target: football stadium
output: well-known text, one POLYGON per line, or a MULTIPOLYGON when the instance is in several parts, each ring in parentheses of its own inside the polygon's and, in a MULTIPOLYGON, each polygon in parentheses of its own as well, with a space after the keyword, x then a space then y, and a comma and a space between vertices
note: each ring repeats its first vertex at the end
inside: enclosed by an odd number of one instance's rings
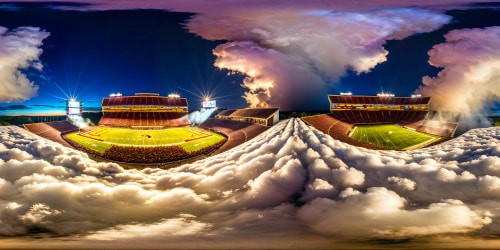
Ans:
POLYGON ((397 97, 392 94, 381 93, 376 96, 354 96, 350 93, 342 93, 338 95, 328 95, 331 113, 301 118, 304 122, 329 135, 336 139, 358 146, 374 149, 408 150, 421 148, 437 144, 452 138, 457 127, 457 123, 437 121, 428 119, 430 97, 423 97, 419 95, 413 95, 409 97, 397 97))
MULTIPOLYGON (((96 158, 134 164, 160 164, 172 162, 181 163, 224 152, 254 138, 279 121, 279 108, 251 108, 218 110, 215 101, 204 102, 202 110, 208 111, 211 115, 196 125, 190 121, 187 99, 175 94, 164 96, 154 93, 137 93, 132 96, 124 96, 118 92, 102 99, 102 116, 97 125, 82 128, 78 125, 82 112, 81 103, 75 100, 67 100, 67 121, 25 124, 26 129, 41 136, 88 153, 96 158)), ((301 118, 307 124, 338 140, 371 149, 396 150, 412 150, 438 144, 452 138, 457 127, 456 123, 439 121, 428 119, 430 98, 417 95, 409 97, 396 97, 391 94, 382 93, 375 96, 354 96, 350 93, 342 93, 338 95, 328 95, 330 113, 301 118)))
POLYGON ((133 96, 124 96, 120 93, 114 93, 102 99, 102 117, 97 125, 83 128, 79 128, 74 121, 81 120, 82 111, 80 102, 73 100, 67 100, 67 121, 61 121, 44 123, 24 124, 26 129, 38 135, 88 153, 92 156, 125 163, 152 164, 183 161, 220 153, 239 145, 255 137, 279 121, 279 108, 253 108, 224 110, 218 113, 215 101, 204 102, 203 109, 214 113, 213 118, 208 118, 196 126, 189 120, 187 99, 175 94, 164 96, 154 93, 137 93, 133 96))

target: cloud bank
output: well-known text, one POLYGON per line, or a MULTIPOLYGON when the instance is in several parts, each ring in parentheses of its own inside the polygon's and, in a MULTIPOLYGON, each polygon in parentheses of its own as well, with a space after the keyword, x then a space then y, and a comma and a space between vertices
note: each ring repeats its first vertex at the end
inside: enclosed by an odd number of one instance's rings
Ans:
POLYGON ((455 115, 459 114, 463 122, 470 127, 485 126, 492 126, 486 117, 494 103, 500 101, 500 27, 489 27, 482 29, 471 29, 453 30, 445 35, 446 42, 434 46, 428 53, 430 57, 429 63, 434 66, 443 68, 436 77, 423 77, 423 84, 418 91, 426 95, 432 96, 432 104, 434 109, 443 112, 450 112, 455 115))
POLYGON ((22 71, 31 68, 42 70, 42 65, 39 61, 39 57, 42 52, 41 46, 43 40, 49 36, 48 32, 43 31, 39 28, 31 27, 21 27, 9 31, 6 27, 0 27, 0 103, 14 102, 27 100, 36 95, 38 86, 31 82, 22 71))
POLYGON ((286 110, 304 109, 303 107, 324 97, 320 94, 325 92, 328 86, 332 86, 349 70, 359 73, 368 72, 377 65, 386 61, 387 52, 383 47, 388 40, 402 39, 417 33, 430 32, 449 22, 451 18, 440 11, 452 8, 466 8, 468 4, 482 1, 453 0, 445 1, 399 1, 393 0, 371 1, 361 4, 355 1, 336 0, 332 1, 313 0, 309 1, 288 0, 268 1, 259 0, 250 2, 236 0, 208 1, 204 0, 184 1, 116 1, 89 0, 85 1, 62 1, 87 3, 90 5, 55 5, 55 8, 89 10, 132 9, 158 9, 197 13, 186 25, 189 31, 209 40, 222 40, 229 41, 213 50, 217 57, 214 66, 247 76, 241 84, 246 90, 243 97, 251 107, 278 106, 286 110))
MULTIPOLYGON (((174 247, 269 247, 279 245, 286 247, 329 247, 334 242, 364 239, 368 241, 375 239, 393 240, 426 238, 432 242, 442 236, 452 241, 465 237, 477 239, 499 235, 500 228, 500 128, 476 129, 446 143, 430 148, 406 152, 369 150, 352 146, 333 139, 298 120, 294 119, 282 122, 250 141, 224 153, 209 158, 168 170, 154 169, 126 170, 114 163, 99 163, 89 159, 86 154, 45 140, 16 127, 0 127, 0 234, 10 240, 20 236, 34 236, 50 242, 49 236, 57 236, 73 240, 72 246, 80 244, 115 247, 125 246, 131 242, 140 241, 153 247, 168 245, 174 247), (284 246, 283 237, 291 238, 284 246)), ((11 241, 12 246, 18 246, 21 242, 11 241)))
MULTIPOLYGON (((54 8, 88 10, 135 9, 158 9, 196 13, 194 17, 186 23, 187 30, 208 40, 224 40, 228 42, 214 49, 214 53, 217 57, 214 66, 247 76, 241 85, 247 90, 243 96, 250 106, 278 106, 286 110, 300 109, 309 104, 318 100, 328 87, 333 85, 349 70, 359 73, 368 72, 377 65, 384 62, 388 53, 383 47, 388 40, 402 39, 417 33, 430 32, 449 22, 452 18, 440 13, 444 10, 462 8, 473 8, 472 4, 486 2, 478 0, 414 1, 397 0, 369 1, 360 4, 355 1, 336 0, 332 1, 314 0, 309 1, 289 0, 265 1, 226 0, 216 1, 199 0, 185 1, 176 0, 168 1, 142 1, 67 0, 51 6, 54 8), (74 5, 62 3, 80 3, 74 5)), ((424 85, 437 85, 433 81, 445 81, 436 79, 424 78, 424 85)), ((431 56, 432 65, 440 65, 439 56, 431 56)), ((441 99, 442 93, 429 90, 424 92, 436 95, 436 99, 441 99)), ((436 101, 441 108, 447 108, 443 101, 436 101)), ((449 33, 450 41, 454 39, 455 34, 449 33)), ((460 110, 468 110, 473 105, 469 103, 466 108, 460 110)), ((480 38, 474 42, 481 42, 480 38)))
POLYGON ((285 109, 297 109, 320 97, 319 94, 325 92, 328 85, 334 83, 349 70, 359 73, 367 72, 386 60, 387 52, 383 46, 387 40, 403 39, 413 34, 432 31, 452 20, 449 16, 420 9, 386 9, 361 12, 344 12, 321 10, 273 10, 246 11, 244 16, 226 15, 220 13, 197 15, 187 23, 189 31, 210 40, 230 40, 213 50, 217 58, 214 65, 219 68, 241 73, 246 76, 241 86, 249 90, 243 96, 252 107, 280 106, 285 109))

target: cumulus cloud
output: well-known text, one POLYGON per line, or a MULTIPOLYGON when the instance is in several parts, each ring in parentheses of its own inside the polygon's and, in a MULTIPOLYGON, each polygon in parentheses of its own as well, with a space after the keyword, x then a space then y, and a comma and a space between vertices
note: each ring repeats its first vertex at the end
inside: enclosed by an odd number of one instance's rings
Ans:
POLYGON ((42 65, 39 61, 39 57, 42 52, 41 46, 43 40, 49 36, 48 32, 43 31, 39 28, 31 27, 20 27, 10 31, 6 28, 0 26, 0 87, 2 90, 0 93, 0 103, 5 102, 24 101, 36 95, 38 86, 31 82, 22 71, 29 68, 33 68, 38 70, 42 70, 42 65))
POLYGON ((300 109, 312 101, 317 101, 329 86, 333 85, 349 70, 359 73, 368 72, 377 65, 386 61, 389 52, 383 48, 388 40, 402 39, 417 33, 430 32, 449 22, 452 18, 441 13, 442 9, 462 7, 471 2, 462 0, 436 1, 372 1, 361 4, 350 1, 324 1, 320 0, 306 1, 263 1, 259 0, 250 2, 222 0, 217 2, 204 0, 188 1, 116 1, 86 0, 91 5, 61 6, 59 8, 68 8, 92 10, 127 9, 145 8, 150 9, 163 9, 196 13, 186 24, 187 30, 206 39, 229 41, 214 49, 216 67, 243 74, 245 78, 241 84, 246 90, 243 97, 251 107, 278 106, 287 110, 300 109))
POLYGON ((454 115, 459 114, 462 121, 470 127, 485 126, 491 125, 486 116, 494 103, 500 101, 500 27, 489 27, 482 29, 471 29, 453 30, 445 35, 446 42, 434 46, 428 53, 430 57, 429 62, 432 66, 443 68, 436 77, 423 77, 423 84, 418 91, 426 95, 432 96, 432 104, 434 108, 446 115, 445 111, 454 115))
POLYGON ((445 235, 452 238, 498 235, 500 227, 500 128, 476 129, 443 144, 430 148, 411 151, 379 151, 360 148, 337 141, 296 119, 282 122, 250 141, 224 153, 175 168, 165 170, 153 168, 127 170, 116 164, 92 161, 86 154, 48 141, 16 127, 0 127, 0 234, 6 237, 31 236, 59 236, 87 244, 103 244, 116 247, 131 242, 147 239, 152 246, 168 245, 180 247, 210 246, 223 248, 229 241, 233 247, 270 247, 282 242, 283 237, 291 237, 288 247, 324 247, 339 239, 405 239, 433 235, 445 235), (185 239, 197 239, 195 243, 185 239))
POLYGON ((197 15, 187 23, 188 30, 210 40, 230 40, 214 49, 214 53, 217 57, 214 66, 246 75, 242 86, 248 90, 243 96, 250 105, 256 107, 279 106, 286 109, 295 109, 305 105, 325 91, 327 84, 336 81, 350 69, 358 73, 368 72, 377 65, 385 61, 388 53, 383 46, 387 40, 403 39, 416 33, 429 32, 450 21, 451 17, 426 10, 405 8, 407 9, 388 9, 357 12, 345 12, 322 10, 309 10, 297 9, 248 11, 241 17, 217 13, 197 15))

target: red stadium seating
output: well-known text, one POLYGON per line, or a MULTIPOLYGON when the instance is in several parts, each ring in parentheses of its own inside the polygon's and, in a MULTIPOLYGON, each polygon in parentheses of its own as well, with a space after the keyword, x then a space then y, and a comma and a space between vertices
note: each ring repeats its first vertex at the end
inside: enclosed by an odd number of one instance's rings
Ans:
POLYGON ((359 104, 373 104, 396 105, 409 105, 428 104, 430 100, 430 97, 417 97, 413 98, 407 97, 389 97, 367 96, 354 96, 332 95, 328 95, 329 99, 331 103, 359 104))
POLYGON ((132 106, 136 105, 153 106, 171 106, 188 107, 187 98, 178 98, 158 96, 123 96, 121 97, 117 97, 103 98, 102 102, 102 106, 132 106))
POLYGON ((78 127, 74 126, 74 125, 67 121, 58 121, 56 122, 27 124, 23 125, 25 129, 33 133, 45 138, 59 143, 65 146, 70 147, 72 146, 66 142, 62 137, 62 135, 70 132, 77 131, 78 127))

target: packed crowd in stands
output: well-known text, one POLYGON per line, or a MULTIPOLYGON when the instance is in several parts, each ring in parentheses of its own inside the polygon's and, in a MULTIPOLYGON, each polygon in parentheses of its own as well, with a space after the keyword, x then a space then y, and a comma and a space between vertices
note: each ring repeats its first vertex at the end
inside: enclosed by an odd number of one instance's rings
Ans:
POLYGON ((171 146, 147 147, 121 146, 113 145, 102 154, 102 157, 113 160, 131 163, 156 163, 176 161, 186 159, 205 154, 211 153, 225 143, 225 140, 224 140, 215 144, 196 151, 189 152, 177 145, 171 146))

